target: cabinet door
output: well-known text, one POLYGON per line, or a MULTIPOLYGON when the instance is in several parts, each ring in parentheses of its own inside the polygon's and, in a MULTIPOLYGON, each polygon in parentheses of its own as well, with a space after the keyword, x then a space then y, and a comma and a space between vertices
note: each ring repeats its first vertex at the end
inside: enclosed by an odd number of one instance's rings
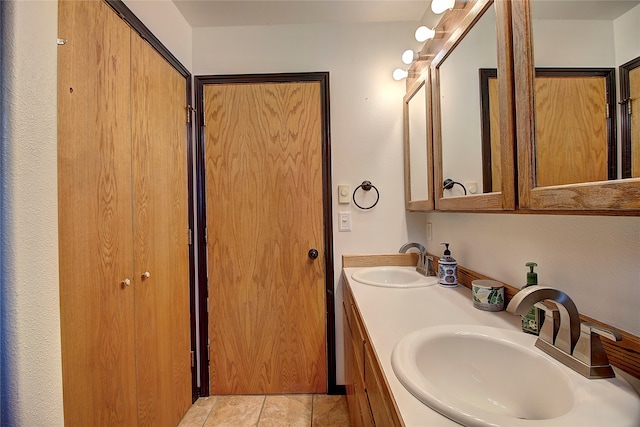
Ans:
POLYGON ((71 426, 135 425, 137 421, 134 344, 134 287, 123 285, 125 279, 133 280, 131 183, 130 70, 130 28, 103 2, 84 2, 61 0, 59 4, 59 37, 68 41, 58 49, 58 149, 60 301, 63 389, 65 424, 71 426))
POLYGON ((134 260, 136 329, 136 345, 139 425, 176 426, 191 404, 190 310, 189 298, 187 162, 186 119, 185 104, 186 80, 148 44, 137 35, 132 35, 132 125, 135 256, 134 260))

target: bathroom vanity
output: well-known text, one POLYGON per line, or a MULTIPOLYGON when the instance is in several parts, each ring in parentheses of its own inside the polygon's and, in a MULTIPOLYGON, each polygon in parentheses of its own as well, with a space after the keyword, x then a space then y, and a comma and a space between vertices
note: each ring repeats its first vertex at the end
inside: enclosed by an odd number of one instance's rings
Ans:
MULTIPOLYGON (((526 348, 536 352, 535 343, 537 337, 520 332, 520 317, 505 312, 491 312, 478 310, 473 307, 470 290, 466 287, 446 288, 437 285, 422 287, 393 287, 373 286, 353 280, 352 274, 368 265, 362 256, 354 263, 347 259, 344 263, 342 278, 344 302, 345 378, 351 423, 353 427, 378 425, 389 426, 454 426, 459 424, 429 407, 405 387, 397 375, 392 364, 392 353, 400 340, 413 332, 432 327, 459 326, 461 330, 471 330, 479 325, 506 330, 505 334, 518 333, 519 339, 526 348)), ((618 378, 609 380, 587 380, 540 352, 539 358, 552 360, 561 377, 566 378, 573 388, 567 394, 571 408, 553 419, 523 420, 513 418, 515 422, 527 422, 531 425, 580 425, 609 425, 632 426, 640 424, 640 398, 627 381, 621 379, 621 372, 617 369, 618 378), (629 399, 623 403, 617 401, 615 406, 605 401, 610 393, 619 393, 629 399)), ((509 370, 508 366, 479 358, 475 349, 457 360, 470 360, 490 370, 509 370)), ((517 388, 528 387, 518 382, 520 377, 516 371, 505 376, 514 380, 512 386, 517 388)), ((443 363, 442 369, 455 371, 457 362, 443 363)), ((395 265, 411 265, 412 258, 407 257, 400 263, 395 265)), ((485 425, 480 423, 467 425, 485 425)))

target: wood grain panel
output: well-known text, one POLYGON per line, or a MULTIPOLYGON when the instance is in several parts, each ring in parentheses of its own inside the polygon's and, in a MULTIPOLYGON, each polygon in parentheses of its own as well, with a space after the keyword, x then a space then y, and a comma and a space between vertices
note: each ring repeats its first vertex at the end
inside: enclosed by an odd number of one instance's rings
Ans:
POLYGON ((536 126, 536 149, 537 185, 542 187, 547 186, 599 181, 607 180, 607 154, 608 150, 607 139, 606 85, 604 77, 547 77, 539 76, 535 78, 536 126))
POLYGON ((132 41, 132 126, 135 252, 133 285, 135 290, 136 332, 136 347, 139 426, 176 426, 191 404, 190 321, 188 240, 187 150, 185 102, 186 80, 144 40, 134 33, 132 41), (143 277, 144 272, 150 272, 150 278, 143 277))
POLYGON ((133 425, 137 424, 133 316, 134 288, 121 285, 125 278, 133 279, 131 188, 130 103, 130 31, 128 26, 101 1, 84 2, 61 0, 59 4, 59 37, 67 39, 67 44, 58 47, 58 180, 60 296, 64 413, 66 426, 88 426, 133 425))
POLYGON ((212 393, 280 393, 325 392, 327 376, 324 281, 324 261, 320 83, 221 84, 205 86, 207 225, 208 229, 209 287, 210 388, 212 393), (319 250, 320 258, 311 261, 306 254, 311 247, 319 250))
POLYGON ((629 72, 630 94, 630 106, 632 113, 630 116, 631 126, 631 163, 632 177, 636 178, 640 178, 640 67, 637 67, 629 72))

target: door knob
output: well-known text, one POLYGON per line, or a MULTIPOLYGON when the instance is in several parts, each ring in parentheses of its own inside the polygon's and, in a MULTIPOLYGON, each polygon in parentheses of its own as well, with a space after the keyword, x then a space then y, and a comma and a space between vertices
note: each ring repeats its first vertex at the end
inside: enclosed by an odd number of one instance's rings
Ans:
POLYGON ((150 273, 149 271, 145 271, 142 275, 142 279, 150 278, 150 273))
POLYGON ((313 248, 309 250, 308 254, 309 258, 314 259, 318 258, 319 254, 318 250, 314 248, 313 248))
POLYGON ((127 278, 123 280, 122 283, 125 286, 129 286, 131 283, 130 279, 127 278))

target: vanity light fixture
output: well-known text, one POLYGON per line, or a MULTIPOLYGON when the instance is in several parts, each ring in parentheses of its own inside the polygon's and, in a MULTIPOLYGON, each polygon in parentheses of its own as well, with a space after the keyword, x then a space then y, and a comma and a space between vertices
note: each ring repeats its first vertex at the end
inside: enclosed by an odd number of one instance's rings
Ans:
POLYGON ((431 29, 425 26, 421 26, 416 29, 415 34, 415 39, 419 42, 421 43, 434 38, 436 33, 435 29, 431 29))
POLYGON ((404 79, 408 77, 408 71, 400 68, 396 68, 393 72, 392 75, 394 80, 398 81, 404 79))
POLYGON ((435 14, 441 14, 447 10, 453 9, 455 5, 455 0, 432 0, 431 7, 432 12, 435 14))
POLYGON ((433 58, 434 54, 421 55, 420 52, 414 52, 413 50, 409 49, 405 51, 404 51, 402 55, 402 62, 408 65, 409 65, 414 61, 419 61, 426 60, 430 58, 433 58))

